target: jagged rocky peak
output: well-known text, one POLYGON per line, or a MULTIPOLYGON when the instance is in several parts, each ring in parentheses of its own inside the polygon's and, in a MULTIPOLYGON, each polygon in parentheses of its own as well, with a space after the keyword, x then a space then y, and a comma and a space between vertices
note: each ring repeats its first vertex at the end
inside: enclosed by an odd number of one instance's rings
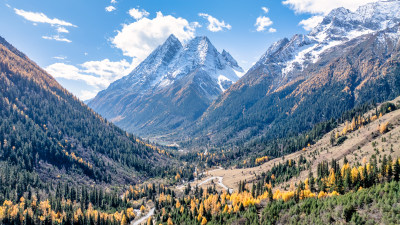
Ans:
POLYGON ((236 68, 240 68, 241 69, 237 62, 231 55, 231 54, 224 49, 221 54, 223 58, 227 61, 229 65, 236 68))
POLYGON ((354 37, 360 34, 381 30, 392 27, 400 22, 400 1, 396 0, 397 1, 380 1, 360 6, 357 10, 353 12, 342 7, 332 10, 317 27, 312 30, 309 36, 317 36, 322 32, 326 34, 326 38, 338 38, 346 36, 354 37), (352 32, 352 34, 348 33, 352 32))
POLYGON ((150 134, 168 130, 172 127, 178 127, 193 121, 200 116, 212 102, 224 91, 237 81, 244 71, 227 51, 220 53, 206 36, 202 36, 193 38, 183 45, 174 35, 170 35, 163 44, 158 47, 127 76, 111 84, 109 88, 99 93, 89 104, 97 112, 128 130, 150 134))
POLYGON ((378 1, 380 2, 371 3, 361 6, 354 12, 343 7, 332 10, 323 20, 320 24, 311 31, 308 35, 298 34, 294 35, 291 39, 284 38, 274 43, 266 52, 250 71, 262 71, 286 77, 291 73, 296 73, 300 72, 309 65, 317 62, 322 54, 333 47, 337 46, 355 38, 392 27, 400 23, 400 1, 378 1), (269 67, 260 70, 259 67, 269 67))
POLYGON ((181 44, 181 43, 177 37, 173 34, 171 34, 164 43, 163 45, 168 45, 181 44))
MULTIPOLYGON (((185 60, 185 58, 192 62, 193 66, 199 66, 207 64, 207 60, 209 64, 210 63, 214 64, 216 62, 215 60, 218 56, 219 54, 217 50, 212 44, 208 38, 204 36, 198 36, 200 37, 196 37, 190 41, 188 43, 185 47, 183 52, 182 53, 181 60, 185 60)), ((218 65, 220 69, 220 67, 222 65, 218 65)))
MULTIPOLYGON (((180 51, 183 47, 181 42, 172 34, 171 34, 165 42, 154 50, 136 69, 132 72, 132 74, 143 69, 143 67, 156 69, 163 64, 169 64, 180 51)), ((151 70, 150 71, 146 71, 147 73, 152 72, 156 72, 151 70)))
POLYGON ((163 62, 167 63, 171 62, 174 57, 183 47, 181 42, 172 34, 171 34, 168 39, 164 42, 164 44, 160 46, 160 53, 163 57, 163 62))

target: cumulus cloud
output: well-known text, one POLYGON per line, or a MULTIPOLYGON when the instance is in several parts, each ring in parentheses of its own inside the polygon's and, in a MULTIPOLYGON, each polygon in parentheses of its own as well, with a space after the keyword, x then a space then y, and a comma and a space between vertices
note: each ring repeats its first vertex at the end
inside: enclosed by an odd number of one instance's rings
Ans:
POLYGON ((265 31, 267 27, 271 26, 273 24, 272 20, 268 17, 264 16, 259 16, 261 17, 258 17, 255 24, 256 28, 256 29, 258 32, 265 31))
POLYGON ((147 10, 141 9, 139 9, 133 8, 129 10, 129 15, 134 18, 134 19, 139 20, 145 17, 148 17, 149 16, 149 12, 145 11, 147 10))
POLYGON ((322 22, 323 18, 323 16, 320 16, 316 15, 304 20, 300 21, 299 25, 301 25, 306 31, 310 31, 314 28, 320 23, 322 22))
POLYGON ((221 21, 210 15, 205 13, 199 13, 199 16, 204 18, 208 20, 209 24, 207 27, 208 30, 212 32, 217 32, 222 31, 225 29, 229 30, 232 28, 230 24, 226 23, 224 22, 226 21, 221 21))
POLYGON ((137 59, 137 62, 144 60, 155 48, 166 40, 170 34, 174 34, 179 39, 184 42, 194 37, 196 28, 198 27, 198 23, 189 23, 186 19, 174 17, 170 15, 165 16, 159 11, 154 19, 145 18, 129 24, 124 24, 122 28, 115 37, 111 39, 114 46, 122 50, 124 55, 137 59))
POLYGON ((282 3, 285 5, 287 5, 297 13, 309 13, 314 15, 311 18, 304 20, 299 23, 305 30, 311 30, 321 22, 323 17, 322 16, 326 15, 335 8, 342 7, 355 11, 359 6, 364 5, 368 3, 380 1, 378 0, 284 0, 282 3))
POLYGON ((102 79, 110 83, 116 80, 121 78, 126 75, 133 70, 133 65, 124 59, 120 61, 113 62, 108 59, 105 59, 101 61, 89 61, 82 64, 83 72, 89 74, 93 74, 97 75, 102 79))
POLYGON ((104 9, 108 12, 111 12, 117 9, 113 6, 108 6, 104 9))
POLYGON ((272 28, 269 28, 268 32, 273 33, 277 32, 277 30, 276 29, 271 27, 272 28))
POLYGON ((81 80, 92 86, 102 85, 102 82, 97 78, 99 77, 94 77, 86 74, 82 74, 80 69, 72 65, 70 65, 63 63, 55 63, 45 68, 46 71, 54 77, 57 78, 62 78, 70 80, 81 80))
POLYGON ((93 87, 97 90, 101 90, 107 88, 109 84, 122 77, 130 73, 133 68, 133 63, 130 63, 124 59, 120 61, 113 62, 108 59, 105 59, 100 61, 89 61, 79 65, 79 68, 76 66, 63 63, 55 63, 45 68, 47 72, 56 78, 62 78, 70 80, 81 81, 85 82, 88 85, 93 87))
POLYGON ((118 2, 115 0, 111 0, 111 4, 114 4, 118 2))

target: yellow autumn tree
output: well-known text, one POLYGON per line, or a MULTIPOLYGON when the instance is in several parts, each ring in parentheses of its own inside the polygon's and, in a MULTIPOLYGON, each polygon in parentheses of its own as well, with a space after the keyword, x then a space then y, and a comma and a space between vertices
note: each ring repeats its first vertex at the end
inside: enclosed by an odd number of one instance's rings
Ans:
POLYGON ((388 122, 384 123, 379 126, 378 127, 380 133, 383 134, 386 132, 387 132, 388 128, 388 122))
POLYGON ((127 225, 128 223, 127 218, 124 214, 121 220, 121 225, 127 225))
POLYGON ((144 213, 146 209, 143 204, 142 206, 141 204, 140 210, 143 214, 144 213))
POLYGON ((353 132, 356 128, 356 122, 354 117, 353 117, 350 128, 351 128, 351 129, 353 132))
POLYGON ((201 223, 201 225, 203 225, 207 224, 207 219, 204 217, 203 216, 201 223))
POLYGON ((327 193, 323 192, 325 191, 320 191, 318 195, 319 200, 321 198, 323 198, 327 196, 327 193))
POLYGON ((152 221, 152 217, 150 216, 147 221, 147 225, 152 225, 153 224, 152 221))
POLYGON ((336 180, 334 171, 332 168, 330 171, 330 174, 328 178, 328 186, 331 187, 334 185, 336 180))

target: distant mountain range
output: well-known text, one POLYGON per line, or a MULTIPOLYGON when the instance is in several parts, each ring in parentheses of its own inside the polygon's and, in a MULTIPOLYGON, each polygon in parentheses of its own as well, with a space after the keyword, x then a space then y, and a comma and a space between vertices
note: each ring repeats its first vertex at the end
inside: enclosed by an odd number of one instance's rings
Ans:
POLYGON ((92 100, 87 104, 92 108, 121 127, 129 131, 144 135, 168 132, 176 128, 190 124, 200 117, 210 104, 235 82, 239 79, 243 71, 234 58, 225 50, 220 54, 207 37, 197 37, 184 45, 172 34, 165 42, 155 50, 136 68, 128 75, 110 85, 106 90, 102 91, 92 100))
POLYGON ((383 101, 400 95, 399 55, 400 19, 400 1, 382 1, 362 6, 354 12, 343 8, 335 9, 324 18, 322 22, 308 34, 296 34, 291 39, 285 38, 274 43, 253 67, 239 79, 242 70, 234 59, 225 50, 220 54, 205 36, 196 38, 183 47, 177 39, 172 36, 129 75, 113 83, 108 89, 101 92, 88 104, 92 108, 124 129, 148 136, 163 134, 163 140, 170 141, 189 140, 200 145, 208 143, 220 146, 232 143, 244 143, 259 137, 270 139, 284 137, 311 129, 314 124, 338 117, 344 112, 360 104, 371 101, 383 101))
POLYGON ((211 143, 225 143, 239 140, 246 141, 258 136, 263 136, 272 139, 298 133, 309 129, 316 123, 339 117, 345 111, 351 109, 355 106, 372 100, 381 101, 395 97, 400 94, 399 54, 400 20, 400 1, 384 1, 365 5, 353 12, 343 8, 336 9, 326 16, 320 24, 307 35, 298 34, 289 39, 285 38, 274 43, 254 66, 236 83, 212 104, 197 122, 195 136, 206 136, 211 143))

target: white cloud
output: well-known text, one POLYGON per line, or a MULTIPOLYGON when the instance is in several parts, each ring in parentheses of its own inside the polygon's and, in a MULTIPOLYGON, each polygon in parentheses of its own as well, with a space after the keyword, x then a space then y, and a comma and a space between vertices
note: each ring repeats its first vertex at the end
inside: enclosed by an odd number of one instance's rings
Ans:
POLYGON ((379 0, 286 0, 282 2, 282 3, 289 6, 298 13, 324 14, 325 15, 329 13, 332 10, 339 7, 344 7, 351 10, 356 10, 359 6, 364 5, 371 2, 376 2, 379 0))
POLYGON ((45 68, 46 71, 54 77, 57 78, 62 78, 70 80, 81 80, 87 83, 88 85, 93 86, 100 86, 105 85, 98 77, 90 76, 92 75, 83 74, 81 70, 73 65, 69 65, 64 63, 55 63, 45 68))
POLYGON ((98 90, 91 91, 87 90, 82 90, 80 93, 80 95, 78 97, 83 101, 92 99, 97 95, 98 91, 98 90))
POLYGON ((35 12, 31 12, 20 9, 16 9, 16 7, 14 10, 16 14, 21 16, 25 18, 26 20, 37 23, 44 23, 49 24, 53 26, 66 26, 77 27, 77 26, 69 22, 55 18, 51 19, 44 14, 43 13, 35 12))
POLYGON ((272 20, 269 17, 261 16, 259 17, 258 17, 255 24, 256 28, 256 29, 258 32, 265 31, 267 27, 271 26, 273 24, 272 20))
POLYGON ((42 36, 43 39, 50 40, 55 40, 57 41, 71 43, 72 41, 68 39, 61 36, 60 37, 60 33, 69 33, 69 31, 64 27, 77 27, 77 26, 69 22, 55 18, 51 19, 49 17, 42 13, 38 12, 32 12, 14 8, 14 10, 16 14, 21 16, 27 20, 32 22, 35 27, 39 23, 41 23, 48 24, 55 28, 55 29, 58 34, 50 36, 42 36))
POLYGON ((272 28, 269 28, 268 32, 273 33, 277 32, 277 30, 276 29, 271 27, 272 28))
POLYGON ((198 23, 189 23, 186 19, 180 18, 176 18, 170 15, 165 16, 160 11, 154 19, 145 18, 129 24, 124 24, 122 28, 115 37, 111 40, 114 46, 122 50, 124 55, 134 58, 139 62, 145 59, 155 48, 166 40, 170 34, 173 34, 182 41, 186 41, 193 38, 195 35, 195 31, 198 26, 198 23))
POLYGON ((134 19, 139 20, 145 17, 148 17, 149 16, 149 12, 145 11, 147 10, 141 9, 139 9, 133 8, 129 10, 129 15, 133 17, 134 19))
POLYGON ((315 15, 317 16, 313 16, 308 19, 303 20, 299 22, 299 26, 300 24, 306 31, 310 31, 314 28, 320 23, 322 22, 323 18, 323 16, 321 16, 315 15))
POLYGON ((65 56, 56 56, 52 57, 55 58, 53 59, 64 60, 68 58, 65 56))
POLYGON ((90 61, 86 62, 81 65, 83 69, 82 72, 89 74, 94 74, 100 76, 100 78, 109 82, 110 83, 128 74, 134 69, 132 63, 130 63, 124 59, 120 61, 113 62, 108 59, 105 59, 101 61, 90 61))
POLYGON ((53 40, 63 42, 71 43, 72 41, 66 38, 61 37, 58 35, 54 35, 52 36, 42 36, 43 39, 49 40, 53 40))
POLYGON ((111 12, 117 9, 113 6, 109 6, 104 9, 108 12, 111 12))
POLYGON ((264 11, 263 12, 267 14, 269 11, 270 10, 266 7, 265 7, 260 8, 264 11))
POLYGON ((111 4, 114 4, 118 2, 115 0, 111 0, 111 4))
POLYGON ((212 32, 217 32, 221 31, 225 29, 229 30, 232 28, 230 24, 226 23, 224 22, 226 21, 220 21, 214 17, 208 14, 204 13, 199 13, 199 16, 204 18, 208 20, 209 24, 207 27, 208 30, 212 32))
POLYGON ((135 62, 130 63, 124 59, 120 61, 113 62, 108 59, 105 59, 100 61, 90 61, 86 62, 79 66, 79 67, 63 63, 55 63, 45 68, 47 72, 56 78, 62 78, 70 80, 81 81, 85 82, 87 85, 91 86, 97 90, 101 90, 107 88, 109 84, 122 77, 129 74, 133 70, 135 62))
POLYGON ((57 30, 58 33, 69 33, 69 31, 64 27, 58 27, 57 30))

